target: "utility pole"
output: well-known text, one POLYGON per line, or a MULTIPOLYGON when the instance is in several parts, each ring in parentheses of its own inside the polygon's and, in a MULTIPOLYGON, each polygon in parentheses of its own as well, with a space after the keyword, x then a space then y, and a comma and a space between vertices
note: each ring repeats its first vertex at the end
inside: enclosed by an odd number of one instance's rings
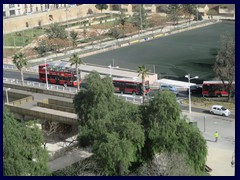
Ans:
POLYGON ((197 23, 198 21, 198 4, 196 5, 197 7, 197 23))
POLYGON ((142 4, 140 4, 140 34, 142 31, 142 27, 143 29, 142 22, 142 4))
POLYGON ((65 9, 66 13, 66 17, 67 23, 67 27, 68 31, 67 29, 68 39, 69 37, 69 27, 68 20, 68 16, 67 11, 68 13, 68 8, 66 4, 66 11, 65 9))

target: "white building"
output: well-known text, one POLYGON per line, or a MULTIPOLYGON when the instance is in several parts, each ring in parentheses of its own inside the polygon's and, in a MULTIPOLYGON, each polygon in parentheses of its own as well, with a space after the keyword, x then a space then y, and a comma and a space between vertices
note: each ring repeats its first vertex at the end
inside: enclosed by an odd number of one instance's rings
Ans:
POLYGON ((7 17, 23 15, 29 15, 33 13, 43 12, 48 11, 55 9, 63 8, 67 6, 70 7, 74 6, 74 4, 3 4, 3 17, 7 17))

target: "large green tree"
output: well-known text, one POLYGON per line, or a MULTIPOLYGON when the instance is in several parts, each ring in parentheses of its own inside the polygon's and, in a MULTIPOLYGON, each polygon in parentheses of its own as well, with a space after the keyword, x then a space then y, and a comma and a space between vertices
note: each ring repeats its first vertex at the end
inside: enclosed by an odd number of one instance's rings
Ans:
POLYGON ((87 76, 86 81, 88 85, 87 91, 81 91, 75 96, 74 101, 75 109, 78 115, 80 121, 79 136, 79 146, 86 146, 91 145, 93 148, 93 152, 97 161, 102 169, 105 175, 123 175, 127 174, 132 163, 138 161, 139 157, 144 141, 144 135, 137 106, 132 104, 127 103, 122 100, 117 98, 114 94, 114 90, 111 77, 106 77, 102 79, 97 72, 92 72, 87 76))
POLYGON ((143 104, 145 100, 145 94, 146 90, 145 85, 145 80, 147 76, 148 70, 144 65, 141 66, 139 66, 137 72, 139 73, 138 76, 140 76, 142 80, 142 93, 143 97, 142 95, 143 99, 143 104))
POLYGON ((26 58, 24 54, 20 52, 21 53, 14 54, 13 59, 13 63, 17 68, 20 72, 21 74, 22 87, 23 85, 24 87, 24 83, 23 70, 27 65, 28 64, 26 58))
POLYGON ((108 5, 106 4, 96 4, 95 7, 99 10, 101 10, 101 14, 103 9, 107 9, 108 7, 108 5))
POLYGON ((82 59, 78 57, 78 54, 76 53, 74 53, 70 59, 71 66, 75 65, 76 69, 77 81, 77 90, 79 91, 80 90, 79 81, 79 76, 78 72, 79 68, 78 70, 79 65, 83 64, 84 63, 82 59))
POLYGON ((234 92, 235 90, 233 84, 233 83, 235 80, 235 41, 233 37, 227 34, 222 37, 222 46, 218 52, 214 66, 213 70, 217 76, 222 82, 229 95, 228 97, 228 101, 232 100, 231 99, 231 96, 234 92), (227 81, 228 81, 228 83, 224 82, 227 81))
POLYGON ((42 145, 43 141, 43 135, 37 126, 33 123, 21 123, 14 119, 13 115, 4 107, 3 120, 3 174, 7 176, 27 176, 29 175, 34 176, 49 175, 49 172, 47 164, 48 162, 48 156, 47 151, 43 149, 42 145))
POLYGON ((186 162, 194 169, 196 173, 203 171, 206 160, 207 153, 207 149, 206 142, 202 136, 198 129, 192 126, 187 123, 185 118, 181 117, 181 111, 179 105, 176 100, 176 95, 172 93, 167 91, 157 92, 154 97, 150 100, 148 104, 142 107, 143 117, 143 123, 145 130, 145 143, 143 153, 143 157, 148 160, 152 160, 155 154, 160 153, 172 153, 183 154, 186 158, 186 162))

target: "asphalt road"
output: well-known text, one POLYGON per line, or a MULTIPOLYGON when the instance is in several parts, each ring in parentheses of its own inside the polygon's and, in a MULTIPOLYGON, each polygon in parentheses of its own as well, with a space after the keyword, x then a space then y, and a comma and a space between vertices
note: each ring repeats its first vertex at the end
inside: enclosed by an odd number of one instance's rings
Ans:
MULTIPOLYGON (((3 73, 3 77, 8 78, 17 79, 21 79, 21 76, 19 71, 15 71, 5 70, 4 68, 3 73)), ((29 81, 41 82, 39 81, 39 77, 38 74, 32 73, 30 73, 24 72, 24 80, 29 81)))
MULTIPOLYGON (((20 79, 21 79, 20 72, 16 71, 14 71, 4 70, 3 73, 3 77, 7 78, 20 79)), ((38 74, 25 72, 24 75, 24 80, 31 81, 40 82, 38 76, 38 74)), ((210 114, 209 111, 208 111, 204 109, 192 107, 192 111, 195 112, 203 113, 208 114, 210 114)), ((182 110, 184 110, 188 111, 189 106, 185 106, 181 105, 182 110)), ((231 114, 228 118, 235 119, 235 115, 233 115, 231 114)), ((181 93, 181 98, 186 98, 186 95, 183 93, 181 93)))

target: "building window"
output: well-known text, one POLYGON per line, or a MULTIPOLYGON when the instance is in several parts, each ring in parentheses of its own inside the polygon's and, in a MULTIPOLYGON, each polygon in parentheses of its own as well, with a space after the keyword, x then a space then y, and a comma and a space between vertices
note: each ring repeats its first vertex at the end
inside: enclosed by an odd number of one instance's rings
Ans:
POLYGON ((15 5, 13 4, 9 4, 9 8, 14 8, 15 5))
POLYGON ((20 7, 20 4, 18 4, 18 7, 20 7))
POLYGON ((43 5, 41 5, 40 9, 41 7, 41 11, 43 11, 43 5))
POLYGON ((36 12, 38 12, 38 7, 36 7, 36 12))
POLYGON ((27 21, 26 23, 26 27, 28 28, 29 27, 29 23, 27 21))
POLYGON ((19 11, 18 9, 18 15, 22 14, 21 13, 20 9, 19 11))
POLYGON ((27 9, 27 4, 24 5, 25 9, 27 9))
POLYGON ((10 11, 10 16, 16 15, 15 14, 15 10, 10 10, 9 13, 10 11))
POLYGON ((33 12, 33 8, 31 6, 30 8, 30 12, 33 12))
POLYGON ((7 16, 6 15, 5 11, 4 13, 3 11, 3 17, 7 16))

